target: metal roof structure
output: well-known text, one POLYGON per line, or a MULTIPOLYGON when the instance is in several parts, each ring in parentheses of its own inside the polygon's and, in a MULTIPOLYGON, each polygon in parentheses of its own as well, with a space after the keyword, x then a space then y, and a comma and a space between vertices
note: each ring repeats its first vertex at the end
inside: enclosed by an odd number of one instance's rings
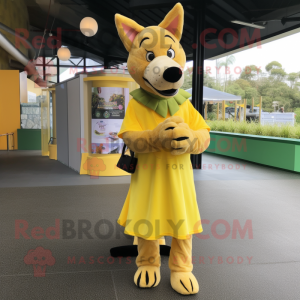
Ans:
MULTIPOLYGON (((143 26, 147 26, 159 24, 166 14, 178 1, 174 0, 103 0, 99 1, 93 0, 52 0, 49 10, 50 0, 25 0, 28 10, 31 29, 30 36, 31 41, 37 35, 42 36, 46 27, 46 38, 50 32, 54 35, 58 35, 61 28, 61 36, 63 44, 69 47, 73 57, 86 57, 97 61, 102 64, 106 61, 113 65, 126 61, 128 55, 117 34, 114 22, 114 15, 118 13, 131 18, 143 26), (84 37, 79 29, 79 23, 86 15, 97 19, 99 27, 98 33, 90 38, 84 37), (49 11, 47 26, 46 22, 49 11)), ((293 21, 295 17, 300 17, 300 5, 299 0, 212 0, 201 1, 181 0, 185 13, 184 31, 181 43, 189 60, 193 60, 193 49, 194 43, 193 34, 196 22, 194 11, 198 2, 206 2, 205 21, 205 41, 208 45, 205 49, 205 59, 210 59, 215 57, 222 56, 231 51, 240 51, 241 47, 259 40, 263 42, 287 33, 293 30, 298 30, 300 26, 300 20, 293 21), (236 20, 248 23, 254 23, 266 28, 261 30, 237 24, 231 22, 236 20)), ((45 56, 51 57, 56 53, 46 45, 43 49, 45 56)))
MULTIPOLYGON (((300 4, 298 0, 180 0, 185 12, 184 27, 181 43, 188 60, 193 60, 193 68, 198 72, 193 72, 192 87, 192 105, 203 115, 203 89, 204 76, 203 72, 204 60, 222 57, 234 52, 247 49, 256 44, 264 43, 280 37, 300 31, 300 4)), ((28 8, 31 29, 30 36, 31 40, 38 35, 48 37, 52 34, 60 39, 64 45, 69 47, 72 56, 82 57, 85 65, 87 58, 93 60, 107 68, 127 61, 128 54, 118 36, 114 21, 115 14, 119 13, 134 20, 144 27, 158 25, 169 11, 178 1, 170 0, 47 0, 25 0, 28 8), (80 21, 86 16, 93 17, 98 23, 99 30, 95 36, 87 38, 79 30, 80 21)), ((47 43, 42 52, 43 57, 55 57, 57 50, 47 43)), ((201 166, 201 154, 192 156, 192 166, 201 166)))
MULTIPOLYGON (((203 101, 211 101, 217 103, 217 102, 226 101, 237 101, 241 100, 241 96, 238 96, 224 92, 220 91, 207 87, 204 86, 203 89, 203 101)), ((189 93, 192 94, 192 88, 185 90, 189 93)), ((192 99, 192 95, 191 97, 188 99, 192 99)))

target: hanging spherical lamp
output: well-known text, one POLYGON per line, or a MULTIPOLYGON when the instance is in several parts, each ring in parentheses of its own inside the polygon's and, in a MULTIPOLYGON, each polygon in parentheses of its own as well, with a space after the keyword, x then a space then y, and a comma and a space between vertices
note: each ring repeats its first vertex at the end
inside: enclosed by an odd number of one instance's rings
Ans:
POLYGON ((80 23, 80 29, 83 35, 87 36, 88 37, 94 36, 97 33, 98 29, 98 25, 95 19, 94 19, 90 17, 86 17, 82 19, 80 23))
POLYGON ((65 47, 61 47, 63 48, 59 48, 57 54, 58 58, 63 61, 66 61, 70 59, 71 55, 71 53, 69 49, 65 47))

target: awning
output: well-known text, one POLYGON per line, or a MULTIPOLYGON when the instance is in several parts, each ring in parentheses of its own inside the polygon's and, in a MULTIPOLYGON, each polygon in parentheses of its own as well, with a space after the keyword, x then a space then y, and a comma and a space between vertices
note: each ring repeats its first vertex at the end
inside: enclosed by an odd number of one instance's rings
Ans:
MULTIPOLYGON (((224 92, 219 91, 211 88, 205 87, 203 87, 203 101, 212 101, 215 103, 223 101, 237 101, 241 100, 241 96, 238 96, 234 95, 224 92)), ((188 92, 191 94, 192 94, 192 88, 185 90, 188 92)), ((191 99, 192 97, 188 98, 191 99)))

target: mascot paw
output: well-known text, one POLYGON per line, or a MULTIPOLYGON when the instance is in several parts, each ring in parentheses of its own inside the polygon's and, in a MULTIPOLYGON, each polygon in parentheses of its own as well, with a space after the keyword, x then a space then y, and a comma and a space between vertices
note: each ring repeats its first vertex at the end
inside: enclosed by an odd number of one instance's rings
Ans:
POLYGON ((182 123, 172 130, 173 135, 173 139, 171 142, 171 154, 174 155, 180 155, 186 153, 191 153, 196 142, 195 137, 193 132, 186 123, 182 123))
POLYGON ((197 280, 194 275, 190 272, 171 272, 171 285, 174 290, 179 293, 185 295, 194 294, 198 293, 199 289, 199 285, 197 280))
POLYGON ((159 283, 161 278, 160 275, 160 268, 155 266, 143 266, 139 267, 135 274, 134 279, 135 284, 139 287, 142 288, 149 288, 156 287, 159 283))

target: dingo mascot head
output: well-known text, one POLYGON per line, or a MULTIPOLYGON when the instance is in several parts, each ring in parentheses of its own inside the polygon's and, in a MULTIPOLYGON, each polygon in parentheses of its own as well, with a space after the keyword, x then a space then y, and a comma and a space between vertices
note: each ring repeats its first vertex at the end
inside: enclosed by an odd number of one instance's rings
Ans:
POLYGON ((184 80, 183 71, 186 61, 185 53, 180 43, 183 27, 183 20, 184 12, 181 4, 177 3, 158 26, 150 26, 145 28, 132 20, 119 14, 115 14, 115 21, 118 33, 125 47, 129 53, 127 64, 129 72, 135 81, 139 84, 141 88, 151 93, 164 98, 169 98, 175 96, 182 85, 184 80))

